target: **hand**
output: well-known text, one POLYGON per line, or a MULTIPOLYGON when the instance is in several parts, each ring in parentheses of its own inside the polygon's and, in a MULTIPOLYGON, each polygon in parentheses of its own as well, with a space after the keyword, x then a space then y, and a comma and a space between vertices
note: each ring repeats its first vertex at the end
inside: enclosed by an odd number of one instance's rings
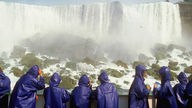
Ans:
POLYGON ((91 80, 88 84, 89 87, 92 87, 91 80))
POLYGON ((154 87, 155 88, 159 87, 158 86, 155 82, 154 87))
POLYGON ((151 89, 150 85, 146 85, 146 87, 148 90, 152 90, 151 89))
POLYGON ((38 96, 36 94, 36 100, 38 100, 38 96))
POLYGON ((38 73, 41 77, 43 73, 41 69, 39 69, 38 73))

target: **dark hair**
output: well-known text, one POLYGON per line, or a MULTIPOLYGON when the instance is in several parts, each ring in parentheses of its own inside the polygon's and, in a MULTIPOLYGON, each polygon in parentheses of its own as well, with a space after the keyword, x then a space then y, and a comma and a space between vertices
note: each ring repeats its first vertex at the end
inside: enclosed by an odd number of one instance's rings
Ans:
POLYGON ((3 72, 1 68, 0 66, 0 72, 3 72))

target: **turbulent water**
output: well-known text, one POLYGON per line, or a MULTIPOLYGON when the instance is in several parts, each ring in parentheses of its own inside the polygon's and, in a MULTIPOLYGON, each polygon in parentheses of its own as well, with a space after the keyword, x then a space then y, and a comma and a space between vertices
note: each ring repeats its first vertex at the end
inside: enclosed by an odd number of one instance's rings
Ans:
MULTIPOLYGON (((82 71, 87 73, 85 74, 98 76, 101 69, 115 69, 124 75, 120 78, 110 76, 110 81, 118 84, 120 88, 128 89, 134 77, 134 70, 131 65, 128 65, 128 69, 117 65, 109 60, 113 57, 121 60, 121 58, 130 58, 135 59, 133 55, 141 53, 146 53, 149 58, 151 53, 146 52, 153 48, 155 43, 162 43, 166 44, 173 43, 178 43, 182 39, 181 32, 181 21, 179 11, 179 5, 165 2, 142 4, 134 4, 130 5, 117 2, 80 5, 49 6, 42 6, 13 3, 0 2, 0 52, 5 51, 11 51, 12 46, 19 43, 24 40, 32 46, 34 46, 37 51, 43 50, 45 52, 49 51, 45 55, 49 57, 50 56, 56 57, 61 56, 68 58, 72 55, 72 58, 90 55, 99 54, 96 56, 102 56, 103 52, 106 58, 102 59, 110 59, 106 62, 103 60, 98 66, 94 66, 84 63, 79 63, 75 66, 76 70, 66 67, 66 62, 70 61, 69 59, 59 62, 44 69, 43 71, 49 73, 56 71, 61 72, 62 69, 67 69, 66 74, 75 79, 75 76, 80 76, 82 71), (106 57, 107 53, 110 57, 106 57), (47 55, 52 53, 53 55, 47 55), (56 52, 57 56, 54 56, 56 52)), ((178 65, 182 68, 173 72, 178 73, 185 68, 181 64, 191 65, 191 58, 185 55, 183 55, 184 51, 178 49, 168 53, 171 57, 158 61, 160 66, 167 65, 170 60, 179 62, 178 65)), ((19 69, 23 70, 25 66, 20 63, 21 58, 14 59, 10 58, 6 59, 3 56, 5 63, 10 64, 5 70, 6 74, 11 78, 12 84, 12 88, 18 79, 12 71, 12 67, 19 67, 19 69)), ((145 81, 152 86, 155 81, 151 76, 145 81)), ((156 57, 152 57, 150 64, 157 63, 156 57)), ((95 86, 97 86, 97 78, 94 81, 95 86)), ((127 59, 122 61, 127 62, 127 59)), ((30 52, 32 50, 26 50, 30 52)), ((146 67, 150 69, 150 66, 146 67)), ((165 48, 160 48, 161 50, 165 48)))
MULTIPOLYGON (((119 2, 78 5, 51 6, 40 6, 23 4, 13 3, 0 2, 0 46, 0 51, 8 50, 13 47, 11 46, 20 40, 24 38, 28 38, 38 34, 62 33, 80 36, 80 37, 85 38, 90 38, 101 44, 106 43, 103 45, 110 46, 115 46, 118 48, 126 48, 120 50, 127 50, 124 52, 132 52, 136 53, 144 51, 145 49, 149 49, 154 43, 158 42, 163 43, 167 43, 172 42, 173 37, 175 41, 180 40, 181 36, 181 26, 180 21, 179 8, 177 4, 168 3, 164 2, 160 3, 138 4, 132 5, 123 4, 119 2)), ((107 50, 111 52, 111 49, 107 50)))

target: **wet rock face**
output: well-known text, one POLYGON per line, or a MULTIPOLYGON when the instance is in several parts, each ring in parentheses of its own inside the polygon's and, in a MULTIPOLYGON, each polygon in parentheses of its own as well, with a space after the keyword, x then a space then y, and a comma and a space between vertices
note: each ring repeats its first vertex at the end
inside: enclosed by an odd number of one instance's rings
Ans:
POLYGON ((22 47, 18 46, 14 46, 13 51, 11 53, 10 58, 20 58, 25 55, 26 49, 22 47))
POLYGON ((29 53, 25 55, 21 58, 20 62, 22 66, 23 65, 29 68, 33 66, 33 65, 37 65, 42 68, 43 60, 42 60, 37 57, 36 56, 36 55, 32 53, 29 53))
POLYGON ((188 73, 192 73, 192 66, 188 66, 190 67, 186 67, 184 70, 184 72, 188 73))
POLYGON ((72 89, 76 86, 77 82, 78 81, 68 76, 62 76, 62 81, 59 86, 61 87, 65 87, 67 89, 72 89))
POLYGON ((108 68, 107 70, 106 68, 106 70, 109 75, 117 78, 121 78, 124 74, 121 72, 117 70, 108 68))
POLYGON ((22 77, 20 76, 24 75, 25 72, 16 67, 12 67, 11 70, 12 73, 17 77, 22 77))
POLYGON ((127 63, 125 63, 125 62, 121 60, 118 60, 113 62, 118 66, 119 66, 123 67, 127 69, 128 67, 127 63))
POLYGON ((176 71, 178 71, 180 69, 178 65, 178 62, 173 61, 169 61, 168 66, 171 70, 176 71))

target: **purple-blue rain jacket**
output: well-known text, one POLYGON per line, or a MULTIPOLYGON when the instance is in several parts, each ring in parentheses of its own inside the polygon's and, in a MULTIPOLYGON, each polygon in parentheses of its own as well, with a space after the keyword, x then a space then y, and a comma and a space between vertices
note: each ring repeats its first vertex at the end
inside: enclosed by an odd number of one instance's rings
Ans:
POLYGON ((97 104, 97 108, 118 108, 119 104, 119 99, 118 94, 115 87, 112 83, 109 83, 109 81, 107 73, 104 71, 100 74, 99 79, 100 83, 101 81, 101 85, 96 88, 96 92, 97 104))
POLYGON ((86 75, 83 75, 79 80, 79 81, 78 85, 80 86, 74 87, 76 88, 72 91, 71 108, 90 108, 91 103, 90 102, 91 97, 92 93, 91 87, 89 85, 90 80, 89 79, 86 75))
POLYGON ((185 93, 187 97, 188 101, 187 106, 187 108, 192 108, 192 80, 191 80, 187 83, 185 93))
POLYGON ((10 93, 10 85, 11 83, 9 78, 2 72, 0 72, 0 99, 5 95, 10 93))
POLYGON ((168 67, 164 66, 159 70, 159 74, 161 75, 161 87, 158 91, 156 88, 154 88, 153 93, 154 97, 157 98, 157 108, 178 108, 177 105, 176 98, 172 88, 170 82, 171 77, 170 70, 168 67))
POLYGON ((183 72, 182 72, 177 76, 179 77, 177 77, 180 83, 176 84, 173 89, 176 97, 178 108, 187 108, 187 104, 188 100, 185 95, 185 91, 188 80, 186 74, 183 72))
POLYGON ((45 86, 44 80, 43 77, 40 77, 40 80, 37 79, 38 75, 39 67, 36 65, 35 65, 29 69, 29 71, 18 80, 15 86, 11 95, 10 103, 9 104, 9 108, 35 108, 36 106, 36 94, 37 90, 40 90, 44 88, 45 86))
POLYGON ((140 65, 138 65, 137 67, 136 65, 136 70, 134 71, 136 71, 135 75, 135 79, 134 79, 130 89, 129 92, 129 97, 128 101, 129 99, 128 106, 130 108, 149 108, 148 99, 149 92, 150 92, 146 87, 144 83, 144 81, 143 74, 145 70, 146 72, 146 68, 144 66, 140 65))
POLYGON ((54 73, 51 78, 49 84, 50 82, 49 87, 47 87, 44 91, 44 95, 45 103, 44 108, 66 108, 66 103, 70 100, 70 96, 69 92, 68 92, 63 88, 58 87, 61 81, 61 78, 58 73, 54 73))

